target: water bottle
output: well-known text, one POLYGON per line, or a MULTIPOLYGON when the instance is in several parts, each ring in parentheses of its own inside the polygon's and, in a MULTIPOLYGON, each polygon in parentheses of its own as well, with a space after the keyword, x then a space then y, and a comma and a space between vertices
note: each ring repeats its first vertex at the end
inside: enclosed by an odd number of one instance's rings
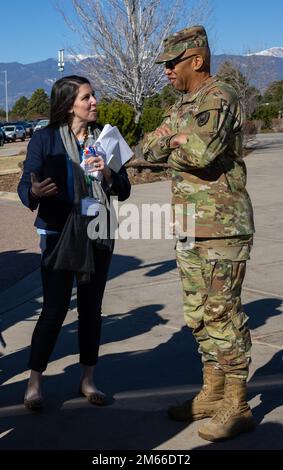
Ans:
MULTIPOLYGON (((86 160, 91 157, 96 156, 96 143, 91 127, 88 127, 88 133, 87 138, 84 144, 83 153, 83 159, 86 160)), ((86 161, 84 165, 84 170, 86 175, 92 174, 91 170, 95 169, 95 167, 94 163, 87 164, 86 161)))
POLYGON ((102 157, 105 163, 106 161, 106 154, 101 145, 100 142, 96 142, 95 145, 95 147, 96 155, 102 157))

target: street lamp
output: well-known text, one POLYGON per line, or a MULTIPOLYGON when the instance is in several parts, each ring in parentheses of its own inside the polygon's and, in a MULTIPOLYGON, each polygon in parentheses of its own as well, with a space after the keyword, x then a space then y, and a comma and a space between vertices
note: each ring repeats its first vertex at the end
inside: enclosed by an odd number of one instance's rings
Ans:
POLYGON ((62 79, 64 68, 64 49, 60 49, 59 51, 58 49, 58 69, 60 73, 61 71, 61 77, 62 79))
POLYGON ((8 101, 7 84, 7 71, 5 70, 6 71, 2 71, 0 72, 5 74, 5 95, 6 111, 6 120, 8 123, 8 101))

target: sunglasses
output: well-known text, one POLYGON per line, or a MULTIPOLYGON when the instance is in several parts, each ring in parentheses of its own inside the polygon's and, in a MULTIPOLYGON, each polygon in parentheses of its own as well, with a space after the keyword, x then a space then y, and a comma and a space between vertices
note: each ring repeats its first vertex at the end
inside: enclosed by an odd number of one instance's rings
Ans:
POLYGON ((197 56, 199 54, 195 54, 190 56, 189 56, 179 59, 172 60, 168 61, 165 62, 165 68, 170 69, 170 70, 174 69, 176 65, 184 61, 193 57, 197 56))

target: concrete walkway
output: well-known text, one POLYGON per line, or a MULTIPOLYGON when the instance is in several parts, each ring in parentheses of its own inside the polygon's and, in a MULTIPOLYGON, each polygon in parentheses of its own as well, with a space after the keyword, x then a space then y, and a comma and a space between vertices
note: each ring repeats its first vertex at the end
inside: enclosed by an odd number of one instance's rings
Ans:
MULTIPOLYGON (((0 200, 1 254, 1 283, 4 287, 0 294, 0 306, 3 336, 7 344, 1 363, 0 416, 0 449, 37 449, 142 450, 157 449, 162 450, 283 449, 283 365, 282 358, 283 336, 282 300, 283 256, 282 185, 283 163, 283 134, 258 135, 255 151, 246 160, 248 171, 248 188, 254 204, 257 233, 243 291, 245 309, 249 315, 254 347, 249 386, 249 400, 259 426, 254 431, 226 442, 211 444, 198 437, 197 431, 199 423, 185 425, 169 421, 165 413, 168 405, 191 396, 198 390, 201 379, 201 367, 193 338, 183 322, 181 289, 174 256, 174 244, 172 240, 118 240, 103 304, 103 331, 100 359, 96 375, 97 385, 113 397, 111 404, 105 408, 91 407, 77 392, 79 373, 77 347, 75 290, 69 313, 47 371, 44 383, 45 411, 37 416, 22 408, 22 400, 28 375, 26 368, 31 336, 41 305, 41 288, 38 268, 40 259, 37 237, 32 226, 33 215, 13 199, 0 200)), ((133 187, 131 202, 140 205, 146 202, 167 203, 170 199, 170 182, 160 182, 133 187)))
POLYGON ((24 140, 26 141, 18 141, 9 143, 5 143, 4 147, 0 147, 0 157, 14 156, 19 155, 23 153, 26 153, 27 146, 29 141, 29 139, 24 140))

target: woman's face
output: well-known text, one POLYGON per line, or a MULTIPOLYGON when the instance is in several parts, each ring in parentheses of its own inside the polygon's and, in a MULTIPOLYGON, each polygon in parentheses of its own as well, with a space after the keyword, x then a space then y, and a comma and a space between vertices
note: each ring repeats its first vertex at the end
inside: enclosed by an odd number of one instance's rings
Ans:
POLYGON ((96 99, 93 90, 89 84, 81 84, 76 98, 71 109, 70 110, 73 114, 74 120, 82 122, 92 122, 96 120, 97 116, 96 103, 96 99))

